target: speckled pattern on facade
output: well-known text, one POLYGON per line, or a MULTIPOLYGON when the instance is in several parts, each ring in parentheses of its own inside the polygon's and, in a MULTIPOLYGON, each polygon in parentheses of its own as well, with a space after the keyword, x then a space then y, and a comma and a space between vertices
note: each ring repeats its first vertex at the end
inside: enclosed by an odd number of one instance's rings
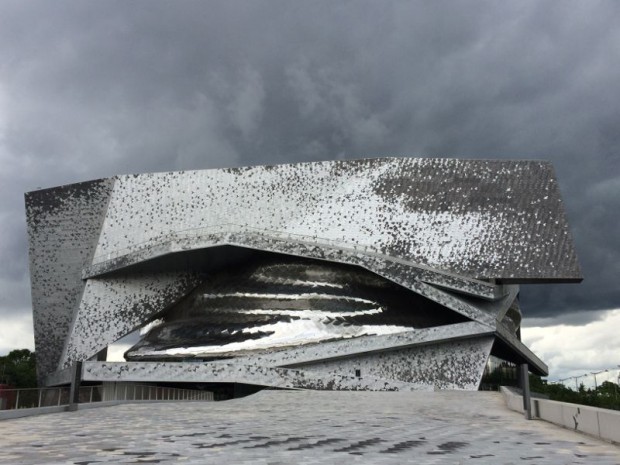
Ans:
POLYGON ((76 311, 80 302, 85 283, 81 279, 82 270, 91 263, 100 233, 110 194, 115 181, 111 179, 104 179, 26 193, 26 208, 29 243, 30 272, 35 340, 39 378, 57 368, 76 311))
MULTIPOLYGON (((435 328, 417 329, 401 337, 427 341, 425 346, 389 346, 399 335, 370 335, 348 340, 305 345, 242 356, 230 363, 243 374, 244 382, 276 386, 286 370, 286 387, 301 387, 305 378, 307 388, 366 389, 406 389, 417 386, 476 390, 486 360, 499 343, 516 363, 528 362, 533 371, 544 374, 547 367, 515 337, 520 323, 519 283, 580 281, 581 276, 552 167, 546 162, 396 158, 381 158, 183 172, 129 175, 26 193, 36 350, 40 380, 65 379, 56 371, 90 358, 117 339, 152 321, 216 273, 226 249, 295 257, 363 268, 457 314, 454 323, 435 328), (202 254, 203 268, 166 269, 167 257, 202 254), (299 367, 285 357, 294 354, 310 354, 299 367), (363 370, 351 385, 351 370, 363 370)), ((110 368, 107 381, 126 381, 126 373, 145 369, 137 362, 118 372, 110 368)), ((199 370, 208 379, 219 362, 205 362, 199 370)), ((187 369, 179 369, 176 381, 197 380, 187 369)), ((171 380, 172 375, 159 367, 160 381, 171 380)), ((224 371, 230 380, 236 379, 232 371, 224 371)))

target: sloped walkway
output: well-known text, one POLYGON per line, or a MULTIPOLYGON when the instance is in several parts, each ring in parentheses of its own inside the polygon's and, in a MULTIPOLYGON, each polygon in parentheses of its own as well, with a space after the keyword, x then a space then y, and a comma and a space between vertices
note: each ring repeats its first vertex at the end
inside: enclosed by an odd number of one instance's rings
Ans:
POLYGON ((520 414, 507 410, 500 394, 485 392, 355 392, 263 391, 250 397, 224 402, 133 404, 25 418, 0 422, 0 463, 21 464, 63 464, 86 465, 104 463, 218 464, 311 464, 315 463, 422 464, 620 464, 620 448, 542 421, 526 421, 520 414))

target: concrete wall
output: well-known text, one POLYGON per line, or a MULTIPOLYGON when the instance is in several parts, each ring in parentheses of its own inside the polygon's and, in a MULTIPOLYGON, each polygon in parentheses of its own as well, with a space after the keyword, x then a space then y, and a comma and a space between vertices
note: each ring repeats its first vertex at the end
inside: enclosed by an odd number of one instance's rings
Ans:
MULTIPOLYGON (((587 434, 613 443, 620 444, 620 411, 611 410, 544 399, 531 399, 532 417, 553 423, 563 427, 587 434)), ((522 396, 509 388, 501 387, 508 408, 515 411, 524 412, 522 396)))

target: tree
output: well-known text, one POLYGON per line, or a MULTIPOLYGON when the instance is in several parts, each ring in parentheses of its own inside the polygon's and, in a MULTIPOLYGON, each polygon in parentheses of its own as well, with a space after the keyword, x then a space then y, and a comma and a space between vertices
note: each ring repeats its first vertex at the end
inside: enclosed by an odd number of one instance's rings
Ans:
POLYGON ((18 349, 11 351, 7 356, 0 356, 0 383, 4 383, 9 384, 17 388, 29 388, 37 386, 36 367, 36 362, 35 353, 27 349, 18 349))
POLYGON ((561 384, 555 383, 549 384, 534 375, 530 375, 530 385, 533 392, 537 392, 548 395, 551 400, 566 402, 603 408, 620 410, 620 385, 609 381, 605 381, 598 386, 596 390, 586 388, 582 382, 576 391, 561 384))

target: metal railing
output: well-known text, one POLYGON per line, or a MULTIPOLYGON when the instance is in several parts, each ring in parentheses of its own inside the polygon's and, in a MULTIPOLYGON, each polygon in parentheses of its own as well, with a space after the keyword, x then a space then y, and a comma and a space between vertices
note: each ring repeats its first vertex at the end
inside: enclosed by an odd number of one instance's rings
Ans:
MULTIPOLYGON (((83 386, 79 388, 79 403, 84 404, 106 401, 213 401, 213 393, 205 391, 127 383, 120 383, 112 385, 103 385, 83 386)), ((66 405, 70 404, 70 387, 49 388, 0 389, 0 410, 8 410, 49 407, 66 405)))
POLYGON ((28 408, 35 408, 57 406, 69 404, 70 387, 58 387, 56 388, 34 388, 12 389, 4 389, 0 390, 0 410, 8 410, 28 408))
POLYGON ((102 400, 107 401, 160 401, 164 400, 177 401, 193 400, 213 401, 213 392, 196 390, 138 384, 126 383, 118 383, 113 386, 105 387, 102 400))

